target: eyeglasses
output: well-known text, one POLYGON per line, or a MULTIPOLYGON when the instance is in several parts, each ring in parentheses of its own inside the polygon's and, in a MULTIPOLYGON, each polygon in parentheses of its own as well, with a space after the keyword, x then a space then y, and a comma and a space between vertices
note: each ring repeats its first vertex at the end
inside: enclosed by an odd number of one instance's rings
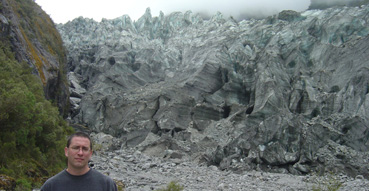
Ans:
POLYGON ((77 151, 78 153, 81 149, 84 154, 85 154, 89 152, 90 150, 90 149, 86 147, 72 146, 74 147, 69 147, 72 151, 77 153, 77 151))

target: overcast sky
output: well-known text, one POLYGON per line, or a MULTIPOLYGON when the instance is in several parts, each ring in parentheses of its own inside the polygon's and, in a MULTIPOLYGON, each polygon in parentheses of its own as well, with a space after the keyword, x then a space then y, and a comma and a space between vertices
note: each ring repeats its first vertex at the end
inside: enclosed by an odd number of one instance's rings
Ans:
POLYGON ((41 6, 44 11, 49 14, 55 23, 65 23, 80 16, 87 18, 92 18, 97 21, 101 21, 102 18, 113 19, 125 15, 129 15, 132 20, 136 20, 142 16, 145 12, 146 8, 150 7, 152 16, 158 16, 161 10, 166 15, 176 11, 184 12, 190 10, 195 13, 199 12, 213 15, 218 11, 222 13, 227 17, 231 15, 236 18, 254 15, 263 16, 267 16, 275 14, 283 10, 294 10, 299 12, 307 9, 310 4, 310 0, 35 0, 41 6))

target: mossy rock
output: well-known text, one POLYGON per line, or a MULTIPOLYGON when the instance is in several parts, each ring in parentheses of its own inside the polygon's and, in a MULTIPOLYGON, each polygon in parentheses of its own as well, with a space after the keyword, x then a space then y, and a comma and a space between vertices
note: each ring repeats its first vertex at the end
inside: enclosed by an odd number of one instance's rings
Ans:
POLYGON ((16 181, 12 178, 8 176, 1 174, 0 177, 0 190, 2 190, 11 191, 15 189, 16 185, 16 181))

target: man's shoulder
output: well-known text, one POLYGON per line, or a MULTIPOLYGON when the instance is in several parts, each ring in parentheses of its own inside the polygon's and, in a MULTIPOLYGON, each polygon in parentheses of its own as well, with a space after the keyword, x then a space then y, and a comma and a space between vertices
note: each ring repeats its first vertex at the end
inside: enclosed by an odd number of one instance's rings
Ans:
POLYGON ((60 171, 58 174, 57 174, 48 179, 45 183, 47 182, 54 181, 60 178, 65 176, 66 174, 65 170, 60 171))
POLYGON ((59 182, 61 178, 62 180, 63 178, 66 174, 65 175, 65 170, 64 170, 62 171, 48 179, 43 185, 41 188, 41 190, 51 190, 47 188, 51 187, 50 186, 56 182, 59 182))
POLYGON ((109 175, 104 174, 101 172, 95 169, 91 168, 91 174, 92 172, 93 176, 97 176, 101 178, 107 179, 111 179, 111 177, 107 176, 109 175))
POLYGON ((91 175, 95 177, 97 181, 104 185, 108 185, 111 189, 115 190, 117 189, 115 181, 110 177, 102 173, 95 169, 92 169, 91 167, 91 175))

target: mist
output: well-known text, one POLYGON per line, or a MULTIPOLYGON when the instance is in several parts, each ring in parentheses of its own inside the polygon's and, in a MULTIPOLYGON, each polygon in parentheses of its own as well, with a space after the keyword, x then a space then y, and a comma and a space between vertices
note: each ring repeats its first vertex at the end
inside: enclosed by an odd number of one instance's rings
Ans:
POLYGON ((190 10, 194 13, 198 13, 205 18, 209 18, 214 15, 218 12, 221 12, 226 18, 231 16, 237 20, 240 20, 250 18, 262 18, 276 14, 284 10, 293 10, 299 12, 303 11, 308 9, 310 4, 310 0, 244 0, 230 0, 226 1, 222 0, 190 0, 184 1, 178 0, 176 1, 171 1, 160 3, 156 1, 150 5, 151 10, 153 15, 158 15, 162 11, 166 15, 167 15, 173 12, 185 12, 190 10))
POLYGON ((369 0, 170 0, 172 1, 164 0, 106 0, 102 1, 98 0, 39 0, 35 0, 52 18, 57 23, 65 23, 76 18, 81 16, 87 18, 91 18, 99 22, 102 18, 113 19, 127 14, 133 20, 138 20, 145 12, 146 8, 150 8, 152 16, 159 16, 161 10, 166 16, 173 12, 185 12, 190 10, 194 13, 199 13, 204 19, 209 18, 219 12, 223 14, 225 18, 232 17, 237 20, 241 20, 251 18, 264 18, 268 16, 274 15, 284 10, 292 10, 300 12, 310 9, 322 9, 338 5, 354 5, 368 3, 369 0))
POLYGON ((163 0, 157 0, 155 1, 151 1, 150 6, 153 16, 158 16, 161 10, 166 15, 167 15, 173 12, 185 12, 190 10, 194 13, 199 13, 203 18, 208 19, 220 11, 226 18, 231 16, 238 21, 245 19, 254 18, 259 19, 274 15, 284 10, 292 10, 300 12, 310 9, 324 9, 336 6, 356 6, 369 3, 369 0, 227 0, 229 1, 221 0, 186 0, 188 1, 178 0, 169 1, 163 0))
POLYGON ((311 4, 309 7, 309 9, 325 9, 336 6, 359 6, 364 4, 368 4, 369 2, 369 0, 311 0, 311 4))

